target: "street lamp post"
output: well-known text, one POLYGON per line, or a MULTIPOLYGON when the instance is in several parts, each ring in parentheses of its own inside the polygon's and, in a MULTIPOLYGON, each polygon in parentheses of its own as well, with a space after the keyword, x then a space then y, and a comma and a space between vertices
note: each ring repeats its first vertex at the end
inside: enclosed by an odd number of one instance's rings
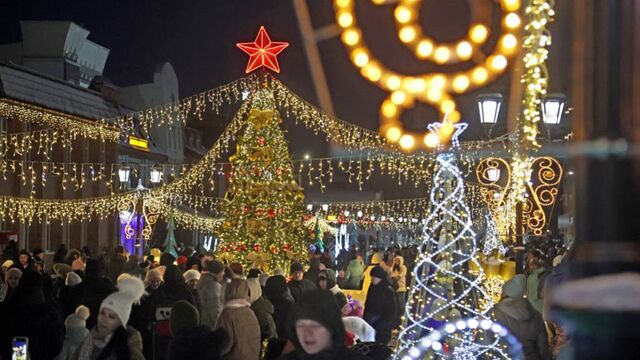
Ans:
POLYGON ((544 123, 547 130, 547 136, 549 141, 551 141, 551 128, 556 127, 561 124, 562 117, 567 100, 565 94, 556 93, 555 94, 551 94, 545 97, 541 105, 542 118, 544 123))
POLYGON ((494 126, 496 125, 503 100, 503 96, 499 93, 492 93, 490 94, 482 94, 477 97, 478 108, 479 108, 480 121, 483 126, 485 130, 485 134, 490 138, 494 126))

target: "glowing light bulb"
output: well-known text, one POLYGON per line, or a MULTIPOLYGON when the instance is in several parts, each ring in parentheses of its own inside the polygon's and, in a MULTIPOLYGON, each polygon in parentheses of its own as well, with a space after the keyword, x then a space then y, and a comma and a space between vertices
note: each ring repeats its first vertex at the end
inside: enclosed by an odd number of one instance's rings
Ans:
POLYGON ((452 100, 447 100, 443 101, 440 107, 441 112, 445 113, 446 114, 453 112, 455 109, 455 102, 452 100))
POLYGON ((345 28, 351 26, 353 23, 353 17, 350 13, 344 12, 338 16, 338 22, 341 27, 345 28))
POLYGON ((401 83, 401 82, 400 78, 394 75, 393 76, 389 76, 386 81, 386 84, 388 88, 392 90, 396 90, 400 87, 401 83))
POLYGON ((414 27, 410 26, 406 26, 402 28, 401 29, 399 33, 400 40, 403 42, 408 43, 414 40, 416 36, 416 31, 414 27))
POLYGON ((473 42, 478 43, 483 43, 487 38, 489 34, 487 27, 481 24, 480 24, 473 26, 470 30, 470 38, 473 42))
POLYGON ((517 11, 520 7, 520 0, 503 0, 502 3, 505 11, 514 12, 512 11, 517 11))
POLYGON ((368 61, 369 61, 369 57, 364 49, 356 49, 353 53, 353 60, 355 65, 359 67, 363 67, 363 66, 367 65, 368 61))
POLYGON ((446 83, 446 78, 442 75, 436 75, 431 79, 430 86, 434 88, 441 89, 445 87, 446 83))
POLYGON ((403 84, 405 89, 409 92, 413 94, 422 92, 425 90, 426 86, 425 80, 421 78, 416 78, 418 79, 412 79, 408 80, 403 84))
POLYGON ((513 50, 517 46, 518 42, 516 37, 512 34, 508 34, 503 37, 501 41, 501 45, 504 49, 509 50, 513 50))
POLYGON ((453 87, 454 91, 459 92, 464 92, 469 86, 469 77, 463 74, 455 77, 453 81, 453 87))
POLYGON ((391 95, 391 100, 394 104, 398 105, 402 105, 407 99, 406 93, 400 90, 395 90, 391 95))
POLYGON ((473 71, 472 76, 472 81, 477 84, 481 84, 485 82, 488 78, 488 74, 487 70, 483 67, 478 67, 473 71))
POLYGON ((435 148, 440 142, 440 140, 437 134, 433 133, 428 133, 430 134, 425 135, 424 139, 424 143, 427 147, 431 148, 435 148))
POLYGON ((422 58, 423 59, 431 55, 433 51, 433 45, 430 41, 426 40, 421 40, 416 49, 418 57, 422 58))
POLYGON ((385 100, 382 105, 382 114, 387 118, 391 118, 397 115, 397 107, 391 101, 385 100))
POLYGON ((344 41, 347 45, 352 46, 356 44, 360 41, 360 36, 359 32, 353 29, 348 29, 343 33, 342 37, 343 43, 344 41))
POLYGON ((442 46, 436 49, 434 54, 434 58, 437 63, 444 63, 448 61, 451 55, 451 54, 450 50, 446 47, 442 46))
POLYGON ((489 63, 492 68, 499 71, 505 69, 508 63, 507 64, 507 59, 502 55, 497 55, 489 58, 489 63))
POLYGON ((400 138, 402 135, 402 131, 399 127, 393 126, 387 130, 385 136, 386 134, 387 139, 388 139, 393 142, 397 142, 400 138))
POLYGON ((511 29, 514 29, 520 26, 521 22, 521 20, 517 13, 509 13, 505 18, 505 26, 511 29))
POLYGON ((396 9, 394 13, 396 20, 401 23, 406 23, 410 21, 413 16, 413 12, 408 8, 404 6, 400 5, 396 9))
POLYGON ((369 63, 363 68, 363 72, 368 79, 372 81, 376 81, 380 80, 382 73, 379 67, 378 66, 371 63, 369 63))
POLYGON ((400 138, 399 143, 400 147, 406 150, 408 150, 412 149, 415 145, 415 140, 413 136, 408 134, 405 134, 400 138))
POLYGON ((441 99, 443 95, 441 90, 438 88, 433 88, 427 93, 427 97, 429 101, 433 102, 437 102, 441 99))
POLYGON ((473 50, 473 49, 470 43, 466 41, 461 41, 456 47, 456 52, 459 58, 465 60, 471 57, 473 50))

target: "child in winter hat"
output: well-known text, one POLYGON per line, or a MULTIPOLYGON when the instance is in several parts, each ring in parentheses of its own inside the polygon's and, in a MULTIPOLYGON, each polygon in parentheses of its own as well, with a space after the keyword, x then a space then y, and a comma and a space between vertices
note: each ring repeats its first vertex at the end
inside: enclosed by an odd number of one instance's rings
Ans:
POLYGON ((85 305, 80 305, 73 314, 69 315, 65 320, 66 334, 65 340, 61 351, 56 358, 56 360, 67 360, 72 358, 72 356, 81 345, 89 333, 89 331, 86 327, 86 321, 91 313, 85 305))

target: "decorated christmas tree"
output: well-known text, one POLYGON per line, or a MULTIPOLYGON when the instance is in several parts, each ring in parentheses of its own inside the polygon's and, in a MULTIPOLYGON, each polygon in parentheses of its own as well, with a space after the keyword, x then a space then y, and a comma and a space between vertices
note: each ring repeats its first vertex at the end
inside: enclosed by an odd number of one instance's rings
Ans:
POLYGON ((167 228, 167 232, 164 244, 164 253, 171 254, 174 258, 178 258, 177 245, 174 232, 175 228, 174 220, 171 216, 168 220, 166 230, 167 228))
POLYGON ((257 267, 267 271, 279 268, 286 270, 291 260, 302 260, 308 248, 306 231, 303 225, 304 205, 303 189, 296 183, 292 170, 292 164, 284 134, 280 128, 281 118, 275 107, 273 95, 267 90, 255 92, 250 100, 252 104, 246 123, 243 135, 239 138, 235 155, 230 156, 231 168, 228 187, 224 198, 223 211, 225 220, 219 235, 221 241, 217 249, 217 253, 232 253, 235 260, 249 267, 257 267))
MULTIPOLYGON (((477 257, 476 235, 472 229, 472 221, 469 208, 465 203, 464 190, 464 181, 460 170, 457 165, 454 152, 450 151, 437 155, 437 168, 430 194, 431 210, 424 223, 422 244, 413 275, 414 279, 405 313, 404 326, 399 335, 399 346, 397 354, 405 354, 432 331, 449 321, 465 318, 473 318, 484 319, 493 304, 481 286, 483 273, 477 257), (478 300, 488 298, 488 302, 478 300), (473 275, 472 268, 477 274, 473 275)), ((456 137, 464 128, 463 124, 456 124, 456 137)), ((457 345, 452 343, 447 346, 457 345)))

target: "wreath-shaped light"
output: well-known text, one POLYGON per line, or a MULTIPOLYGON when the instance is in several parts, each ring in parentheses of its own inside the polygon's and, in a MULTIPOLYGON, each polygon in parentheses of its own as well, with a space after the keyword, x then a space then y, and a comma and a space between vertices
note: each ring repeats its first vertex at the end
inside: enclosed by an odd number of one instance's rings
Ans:
MULTIPOLYGON (((404 110, 413 106, 416 99, 436 107, 442 115, 447 114, 450 121, 456 123, 461 117, 452 94, 461 94, 484 86, 506 71, 510 58, 517 53, 519 42, 517 34, 521 26, 521 19, 517 12, 520 8, 520 0, 500 0, 503 15, 501 23, 502 30, 496 47, 489 56, 484 57, 479 53, 473 53, 489 38, 489 27, 477 22, 472 23, 468 32, 468 37, 454 44, 439 44, 424 35, 418 23, 418 10, 421 0, 399 0, 394 12, 400 40, 412 49, 418 59, 430 60, 442 64, 481 59, 470 69, 448 73, 442 72, 428 73, 417 75, 404 75, 388 68, 371 52, 363 38, 363 33, 356 20, 354 0, 333 0, 337 23, 342 28, 341 39, 347 48, 352 62, 360 71, 362 76, 389 92, 389 96, 381 103, 379 132, 393 142, 397 142, 406 150, 411 150, 422 142, 428 147, 434 143, 433 139, 428 137, 428 133, 421 134, 406 132, 400 120, 401 115, 404 110)), ((371 0, 375 4, 384 4, 384 2, 371 0)), ((447 142, 448 138, 440 140, 447 142)))

